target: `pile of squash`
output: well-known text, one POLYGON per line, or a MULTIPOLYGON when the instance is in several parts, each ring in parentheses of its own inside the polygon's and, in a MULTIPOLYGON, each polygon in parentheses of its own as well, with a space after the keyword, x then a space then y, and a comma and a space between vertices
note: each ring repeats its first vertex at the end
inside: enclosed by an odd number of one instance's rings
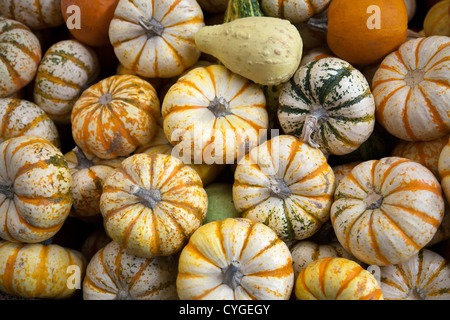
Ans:
POLYGON ((101 0, 2 0, 0 12, 0 299, 14 299, 247 300, 356 300, 450 299, 450 1, 371 0, 101 0))

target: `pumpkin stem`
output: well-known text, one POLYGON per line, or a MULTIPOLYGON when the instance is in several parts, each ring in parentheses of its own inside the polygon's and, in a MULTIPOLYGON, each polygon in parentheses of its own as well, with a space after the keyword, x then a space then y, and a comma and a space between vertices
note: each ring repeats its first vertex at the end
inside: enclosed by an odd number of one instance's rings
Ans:
POLYGON ((222 273, 224 277, 224 278, 223 282, 234 290, 240 285, 241 279, 242 279, 244 275, 241 271, 240 268, 240 262, 235 260, 233 260, 227 267, 223 268, 222 269, 222 273))
POLYGON ((419 84, 424 80, 425 72, 425 71, 421 69, 418 69, 414 70, 410 70, 405 76, 405 81, 408 86, 412 88, 416 87, 419 84))
POLYGON ((163 34, 164 30, 164 26, 158 21, 152 17, 151 20, 149 20, 143 16, 139 16, 138 22, 141 27, 145 29, 148 38, 151 38, 155 36, 160 36, 163 34))
POLYGON ((372 191, 367 195, 363 201, 367 205, 366 209, 368 210, 372 210, 380 208, 383 202, 384 198, 383 196, 378 193, 374 191, 372 191))
POLYGON ((407 296, 405 300, 425 300, 426 297, 422 290, 419 288, 411 288, 409 291, 407 296))
POLYGON ((229 108, 229 102, 224 99, 223 97, 219 97, 215 96, 213 100, 210 103, 207 108, 217 117, 223 117, 232 113, 229 108))
POLYGON ((75 155, 77 159, 77 165, 75 169, 79 170, 82 169, 88 168, 94 165, 94 163, 89 159, 86 156, 77 145, 72 151, 75 155))
POLYGON ((103 94, 99 99, 99 104, 104 105, 106 105, 110 103, 113 99, 113 98, 112 94, 108 92, 108 93, 103 94))
POLYGON ((117 300, 133 300, 132 296, 131 296, 129 291, 128 290, 120 289, 117 294, 117 300))
POLYGON ((160 191, 155 189, 146 189, 141 187, 137 185, 132 185, 130 192, 132 194, 140 198, 140 202, 146 206, 152 209, 156 206, 156 204, 162 200, 160 191))
POLYGON ((292 195, 292 193, 288 186, 284 180, 279 178, 270 177, 269 179, 270 183, 269 190, 270 188, 270 195, 284 200, 292 195))
POLYGON ((312 140, 312 135, 317 125, 318 118, 316 116, 312 115, 307 115, 305 119, 304 125, 302 131, 300 139, 301 140, 307 143, 311 146, 317 148, 321 147, 317 143, 312 140))
POLYGON ((328 27, 328 11, 327 9, 322 12, 312 17, 308 20, 307 25, 309 29, 323 33, 327 33, 328 27))
POLYGON ((0 184, 0 193, 5 195, 5 197, 12 200, 14 197, 14 192, 12 184, 9 185, 5 184, 0 184))

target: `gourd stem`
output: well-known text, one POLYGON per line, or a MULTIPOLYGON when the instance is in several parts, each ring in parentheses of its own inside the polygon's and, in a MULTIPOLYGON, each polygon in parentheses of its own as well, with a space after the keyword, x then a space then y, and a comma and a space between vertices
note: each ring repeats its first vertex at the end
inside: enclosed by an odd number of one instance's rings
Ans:
POLYGON ((240 267, 240 262, 235 260, 234 260, 226 267, 222 269, 222 273, 224 277, 223 283, 227 285, 233 289, 234 290, 239 286, 242 278, 243 278, 244 274, 241 272, 240 267))
POLYGON ((366 209, 369 210, 374 210, 380 208, 383 202, 384 198, 384 197, 375 191, 373 191, 369 193, 364 200, 364 202, 367 206, 366 209))
POLYGON ((89 159, 86 156, 77 145, 72 151, 73 151, 77 159, 77 164, 76 169, 78 170, 88 168, 94 165, 94 163, 89 159))
POLYGON ((131 193, 136 196, 140 198, 140 202, 146 206, 152 209, 162 200, 161 196, 161 192, 159 190, 151 189, 146 189, 136 185, 132 185, 130 192, 131 193))
POLYGON ((322 12, 310 18, 307 23, 308 28, 314 31, 317 31, 326 34, 328 29, 328 11, 327 9, 322 12))
POLYGON ((207 108, 217 117, 222 117, 227 115, 232 114, 232 113, 229 108, 229 102, 224 99, 223 97, 219 97, 215 96, 213 100, 210 103, 207 108))
POLYGON ((140 16, 138 20, 138 22, 141 27, 145 29, 148 38, 151 38, 155 36, 161 36, 164 32, 164 26, 158 21, 152 17, 150 21, 146 18, 142 16, 140 16))
POLYGON ((317 126, 318 118, 317 116, 313 115, 307 115, 305 119, 304 125, 302 131, 300 139, 301 140, 307 143, 311 146, 317 148, 321 147, 317 143, 312 140, 312 135, 317 126))
POLYGON ((405 77, 405 81, 408 86, 412 88, 416 87, 419 84, 424 80, 425 72, 424 70, 420 69, 417 69, 408 71, 405 77))
POLYGON ((284 200, 292 195, 292 193, 285 181, 282 179, 271 177, 269 178, 270 184, 270 188, 269 186, 271 196, 277 197, 284 200))
POLYGON ((0 193, 5 195, 5 197, 9 199, 13 199, 14 197, 14 191, 12 185, 0 184, 0 193))
POLYGON ((406 298, 406 300, 425 300, 425 295, 421 289, 419 288, 411 288, 408 293, 408 295, 406 298))
POLYGON ((117 294, 117 300, 133 300, 133 299, 129 291, 127 290, 120 289, 117 294))
POLYGON ((106 105, 110 103, 113 99, 113 98, 112 94, 108 92, 108 93, 103 94, 99 99, 99 104, 104 105, 106 105))

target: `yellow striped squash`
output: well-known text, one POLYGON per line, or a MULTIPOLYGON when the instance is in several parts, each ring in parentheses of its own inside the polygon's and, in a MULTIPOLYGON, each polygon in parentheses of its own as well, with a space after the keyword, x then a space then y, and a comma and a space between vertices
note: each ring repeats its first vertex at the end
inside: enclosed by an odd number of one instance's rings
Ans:
POLYGON ((443 191, 444 194, 448 202, 450 202, 450 139, 449 139, 447 144, 444 146, 439 155, 438 162, 438 174, 441 180, 441 184, 443 191))
POLYGON ((386 265, 405 261, 422 249, 434 236, 443 219, 445 206, 440 184, 430 170, 418 163, 405 158, 387 157, 379 160, 371 160, 363 162, 355 167, 341 182, 335 189, 335 200, 332 205, 330 216, 338 240, 347 251, 363 262, 372 265, 386 265))
POLYGON ((35 243, 49 239, 57 233, 64 223, 69 214, 73 202, 72 193, 72 177, 69 172, 66 161, 61 151, 48 141, 40 137, 24 135, 10 139, 0 144, 0 237, 6 240, 20 242, 35 243))
POLYGON ((100 70, 97 54, 91 49, 82 43, 75 40, 63 40, 54 44, 47 50, 42 59, 37 70, 33 92, 34 101, 56 122, 66 124, 70 123, 70 118, 73 105, 85 88, 91 85, 94 80, 97 76, 100 70))
POLYGON ((13 19, 22 23, 34 30, 38 30, 56 27, 63 25, 64 21, 61 9, 61 0, 4 0, 0 2, 0 14, 7 18, 13 19))
POLYGON ((262 224, 243 218, 228 218, 223 220, 210 222, 197 229, 181 252, 179 260, 176 285, 179 298, 183 300, 289 300, 294 284, 294 275, 291 255, 286 244, 277 237, 273 230, 262 224))
POLYGON ((386 300, 450 300, 450 265, 442 256, 431 250, 423 249, 409 259, 399 264, 394 264, 380 267, 381 283, 381 289, 386 300))
POLYGON ((41 108, 34 103, 20 98, 0 98, 0 143, 10 138, 23 135, 32 135, 39 136, 47 140, 60 149, 61 146, 58 129, 55 124, 41 108))
POLYGON ((117 244, 113 240, 94 255, 90 261, 86 269, 86 275, 83 282, 83 300, 177 300, 176 281, 177 267, 176 260, 171 256, 144 258, 131 254, 117 244))
POLYGON ((426 36, 440 35, 441 36, 450 36, 450 0, 442 0, 435 3, 426 14, 425 18, 423 22, 423 29, 426 36))
POLYGON ((324 11, 328 6, 331 0, 261 0, 261 9, 266 16, 276 17, 286 19, 294 23, 304 22, 308 21, 311 17, 324 11))
POLYGON ((405 141, 428 141, 450 134, 450 117, 449 113, 450 97, 450 38, 443 36, 431 36, 407 41, 396 51, 388 55, 381 63, 373 78, 372 87, 376 105, 376 120, 393 135, 405 141))
POLYGON ((133 155, 125 159, 104 182, 102 194, 100 200, 100 209, 103 216, 105 229, 109 236, 121 246, 131 253, 146 258, 157 256, 174 254, 185 245, 189 237, 202 223, 206 216, 208 200, 200 178, 196 171, 173 156, 160 154, 150 155, 141 153, 133 155))
POLYGON ((7 241, 0 241, 0 291, 13 295, 26 298, 47 299, 68 299, 74 296, 81 287, 81 283, 83 279, 86 267, 86 260, 79 251, 53 244, 48 245, 36 244, 15 243, 7 241))
POLYGON ((383 293, 374 276, 355 262, 346 258, 334 257, 324 257, 311 262, 308 266, 301 271, 295 283, 295 295, 298 300, 384 300, 383 293))
POLYGON ((197 31, 204 26, 203 12, 196 0, 166 0, 149 2, 145 0, 120 0, 115 11, 109 27, 109 37, 115 53, 120 63, 126 68, 143 77, 158 78, 170 78, 178 75, 191 66, 200 58, 200 52, 195 45, 194 36, 197 31))
POLYGON ((328 220, 335 187, 335 180, 333 171, 321 151, 292 136, 282 135, 273 138, 254 148, 238 163, 235 171, 233 189, 233 199, 236 209, 242 217, 263 223, 272 228, 282 240, 301 240, 312 236, 328 220))
POLYGON ((72 133, 76 145, 88 156, 95 156, 102 159, 112 159, 118 157, 125 157, 129 155, 138 147, 150 142, 156 132, 156 122, 160 115, 160 103, 155 90, 151 84, 135 75, 114 75, 101 80, 84 91, 74 105, 71 115, 72 133))
POLYGON ((260 86, 220 65, 211 65, 193 69, 178 79, 176 83, 170 87, 164 98, 162 105, 163 124, 165 135, 186 163, 189 159, 193 163, 222 164, 233 164, 246 150, 258 145, 265 136, 268 125, 268 114, 265 107, 266 102, 264 93, 260 86))
POLYGON ((40 61, 42 57, 41 45, 38 39, 26 25, 14 20, 0 17, 0 97, 6 97, 17 92, 31 82, 35 76, 40 61))

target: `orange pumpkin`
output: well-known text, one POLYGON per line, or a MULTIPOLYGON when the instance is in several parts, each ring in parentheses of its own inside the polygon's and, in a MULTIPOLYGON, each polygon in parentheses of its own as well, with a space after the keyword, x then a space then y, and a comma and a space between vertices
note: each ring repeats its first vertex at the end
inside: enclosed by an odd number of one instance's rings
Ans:
POLYGON ((427 13, 423 25, 424 32, 426 36, 438 35, 445 36, 450 36, 450 0, 444 0, 437 2, 427 13))
POLYGON ((338 57, 352 64, 370 64, 379 61, 388 54, 396 50, 406 40, 408 25, 408 16, 404 0, 378 0, 380 1, 366 0, 351 1, 345 0, 333 0, 328 7, 328 18, 327 41, 329 47, 338 57))

